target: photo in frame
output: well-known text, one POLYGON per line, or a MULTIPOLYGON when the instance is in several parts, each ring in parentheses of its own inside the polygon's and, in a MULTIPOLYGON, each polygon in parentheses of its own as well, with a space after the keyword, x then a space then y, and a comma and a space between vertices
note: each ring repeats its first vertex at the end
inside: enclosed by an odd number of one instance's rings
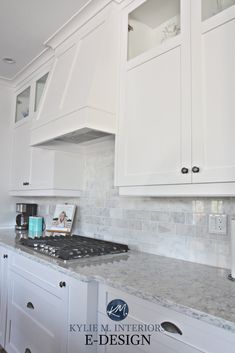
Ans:
POLYGON ((55 210, 53 218, 52 223, 46 227, 46 232, 53 233, 58 233, 59 235, 63 235, 71 234, 74 217, 76 209, 76 205, 70 204, 57 204, 55 210))

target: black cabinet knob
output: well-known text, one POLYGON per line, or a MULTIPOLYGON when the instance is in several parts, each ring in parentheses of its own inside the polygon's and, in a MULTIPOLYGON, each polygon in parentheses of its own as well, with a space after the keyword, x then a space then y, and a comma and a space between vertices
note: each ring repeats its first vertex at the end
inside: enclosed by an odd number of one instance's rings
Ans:
POLYGON ((61 287, 66 287, 66 282, 62 281, 60 281, 59 284, 60 287, 63 288, 61 287))
POLYGON ((34 307, 34 304, 33 306, 32 302, 28 302, 27 304, 27 308, 32 309, 33 311, 34 307))
POLYGON ((28 186, 29 184, 29 182, 23 182, 23 186, 28 186))
POLYGON ((195 173, 199 173, 200 169, 199 167, 195 166, 192 167, 192 172, 195 173))
POLYGON ((182 335, 182 332, 174 323, 170 322, 163 322, 162 321, 161 326, 165 331, 170 333, 182 335))
POLYGON ((9 255, 5 254, 3 256, 4 259, 8 258, 8 256, 9 255))
POLYGON ((189 169, 185 167, 184 166, 181 170, 182 175, 183 174, 187 174, 189 171, 189 169))
POLYGON ((31 350, 28 348, 26 348, 25 351, 25 353, 31 353, 31 350))

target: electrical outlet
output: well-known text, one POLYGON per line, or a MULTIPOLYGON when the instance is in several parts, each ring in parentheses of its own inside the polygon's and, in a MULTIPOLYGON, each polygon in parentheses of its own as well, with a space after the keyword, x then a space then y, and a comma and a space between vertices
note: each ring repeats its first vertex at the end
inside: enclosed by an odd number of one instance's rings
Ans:
POLYGON ((209 233, 214 234, 214 233, 219 234, 227 234, 227 215, 223 214, 210 214, 209 217, 209 233))

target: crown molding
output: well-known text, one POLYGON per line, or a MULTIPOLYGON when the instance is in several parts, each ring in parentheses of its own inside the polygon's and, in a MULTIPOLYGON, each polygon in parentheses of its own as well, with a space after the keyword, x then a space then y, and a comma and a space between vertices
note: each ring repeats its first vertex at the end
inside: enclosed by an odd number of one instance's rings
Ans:
MULTIPOLYGON (((112 0, 91 0, 85 5, 76 13, 61 27, 46 41, 44 43, 45 46, 55 49, 68 38, 74 34, 78 30, 98 13, 104 9, 108 5, 117 2, 112 0)), ((119 4, 120 0, 117 0, 119 4)))
POLYGON ((22 84, 23 82, 28 80, 28 79, 32 78, 36 71, 37 71, 42 67, 48 64, 53 61, 54 57, 54 51, 49 48, 45 48, 44 50, 31 61, 21 70, 12 78, 12 82, 14 86, 18 86, 22 84))
POLYGON ((37 70, 53 61, 54 57, 54 50, 62 43, 71 36, 96 15, 109 5, 117 6, 121 4, 125 0, 90 0, 77 12, 61 27, 47 40, 43 44, 45 45, 45 49, 35 57, 15 75, 12 78, 0 77, 0 82, 6 86, 17 87, 19 86, 32 77, 37 70))

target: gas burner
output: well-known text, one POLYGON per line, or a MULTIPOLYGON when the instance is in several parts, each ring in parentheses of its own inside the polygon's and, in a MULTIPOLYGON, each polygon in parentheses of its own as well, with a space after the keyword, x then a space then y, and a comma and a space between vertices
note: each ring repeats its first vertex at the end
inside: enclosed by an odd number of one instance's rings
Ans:
POLYGON ((76 259, 85 258, 110 254, 126 253, 129 250, 127 245, 105 241, 86 237, 77 235, 73 235, 68 237, 61 236, 47 237, 49 236, 32 239, 28 238, 29 239, 21 238, 19 243, 24 246, 32 248, 36 251, 43 254, 65 260, 69 260, 76 259))

